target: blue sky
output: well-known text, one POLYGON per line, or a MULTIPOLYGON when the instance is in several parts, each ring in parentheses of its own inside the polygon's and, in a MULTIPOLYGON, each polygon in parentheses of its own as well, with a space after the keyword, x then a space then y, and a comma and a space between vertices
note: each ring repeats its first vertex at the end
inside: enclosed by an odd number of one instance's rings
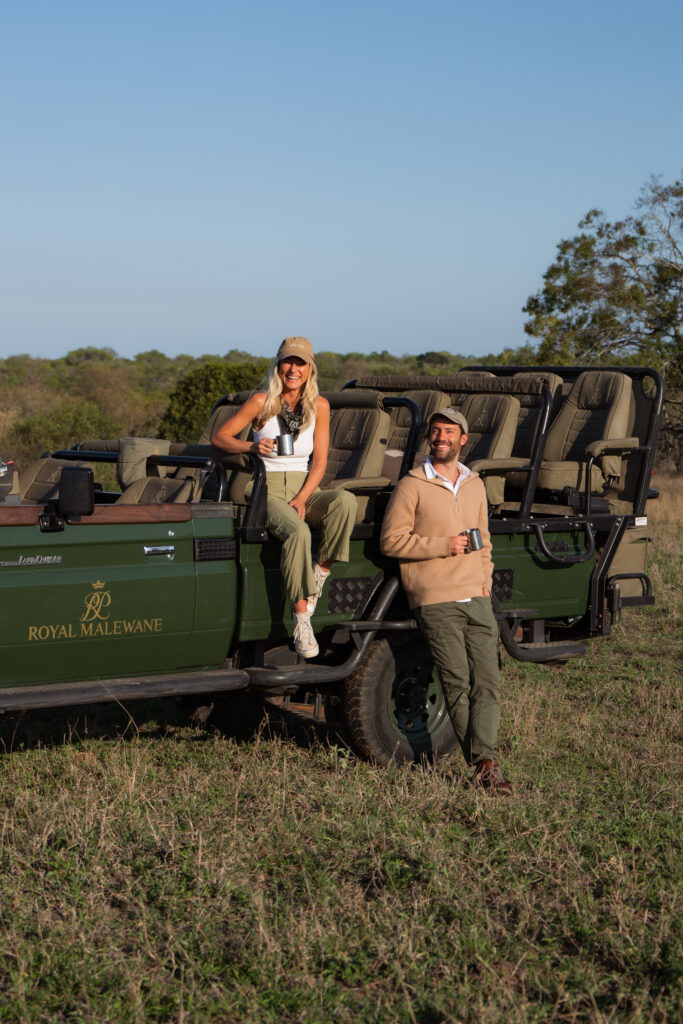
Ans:
POLYGON ((0 355, 58 356, 83 345, 109 346, 126 357, 155 347, 168 354, 226 353, 231 347, 270 356, 284 334, 306 334, 318 350, 406 353, 442 350, 479 355, 525 342, 523 303, 539 286, 559 240, 574 233, 580 216, 596 205, 613 217, 625 216, 651 172, 673 181, 683 168, 681 43, 683 6, 675 0, 553 3, 532 0, 327 2, 252 0, 0 0, 0 355))

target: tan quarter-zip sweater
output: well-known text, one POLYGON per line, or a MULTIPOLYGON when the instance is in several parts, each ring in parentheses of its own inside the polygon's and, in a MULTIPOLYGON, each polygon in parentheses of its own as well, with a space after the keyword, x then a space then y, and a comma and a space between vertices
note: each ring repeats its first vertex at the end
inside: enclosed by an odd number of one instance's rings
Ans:
POLYGON ((485 487, 478 474, 472 473, 461 482, 456 497, 439 478, 429 480, 422 466, 409 472, 395 487, 384 517, 379 545, 383 553, 399 560, 402 582, 411 608, 481 596, 484 588, 491 589, 493 568, 485 487), (480 529, 483 545, 481 551, 460 555, 450 555, 450 537, 473 528, 480 529))

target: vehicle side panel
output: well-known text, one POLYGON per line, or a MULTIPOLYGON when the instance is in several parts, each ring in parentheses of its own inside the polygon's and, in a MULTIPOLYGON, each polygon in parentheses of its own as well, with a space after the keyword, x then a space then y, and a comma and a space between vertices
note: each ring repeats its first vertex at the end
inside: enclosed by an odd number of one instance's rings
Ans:
MULTIPOLYGON (((588 608, 591 578, 595 567, 595 555, 583 563, 562 565, 551 561, 540 551, 535 535, 526 533, 499 534, 493 537, 494 586, 502 608, 531 608, 537 611, 535 618, 554 619, 584 615, 588 608)), ((582 533, 552 532, 547 531, 545 538, 550 550, 565 558, 585 551, 585 537, 582 533)))
POLYGON ((62 532, 41 532, 39 526, 0 527, 0 585, 4 593, 0 633, 0 685, 11 686, 41 682, 110 677, 183 668, 187 663, 187 647, 194 628, 196 593, 192 521, 177 523, 67 525, 62 532), (145 548, 171 548, 170 554, 145 554, 145 548))
MULTIPOLYGON (((237 637, 241 641, 267 639, 283 639, 290 635, 292 627, 291 609, 285 595, 280 567, 281 545, 276 541, 270 540, 262 544, 242 544, 240 550, 241 585, 240 614, 237 637)), ((388 563, 379 553, 376 541, 358 539, 351 541, 349 563, 334 563, 331 579, 326 584, 313 620, 314 628, 320 630, 326 626, 352 619, 365 590, 372 586, 372 582, 388 563)))
POLYGON ((185 655, 185 665, 194 667, 207 666, 219 667, 229 653, 237 618, 238 592, 238 554, 235 536, 235 520, 231 518, 207 519, 194 519, 195 542, 200 542, 195 564, 196 582, 194 620, 194 630, 185 655))

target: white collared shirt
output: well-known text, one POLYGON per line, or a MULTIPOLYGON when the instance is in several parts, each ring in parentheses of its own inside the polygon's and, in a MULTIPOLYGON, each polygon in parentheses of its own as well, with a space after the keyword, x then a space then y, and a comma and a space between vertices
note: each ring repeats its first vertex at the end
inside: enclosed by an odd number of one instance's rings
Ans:
POLYGON ((443 482, 451 491, 456 498, 460 486, 466 477, 471 476, 471 471, 463 464, 459 462, 457 464, 459 473, 458 477, 454 483, 450 480, 435 470, 430 457, 427 457, 424 463, 424 468, 425 474, 428 479, 433 479, 437 478, 443 482))

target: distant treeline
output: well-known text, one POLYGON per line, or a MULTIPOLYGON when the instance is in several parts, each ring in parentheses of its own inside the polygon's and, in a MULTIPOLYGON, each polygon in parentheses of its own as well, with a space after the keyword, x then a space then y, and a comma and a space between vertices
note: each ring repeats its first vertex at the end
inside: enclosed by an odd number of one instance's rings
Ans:
MULTIPOLYGON (((230 391, 256 387, 266 373, 271 362, 234 349, 224 355, 178 356, 173 359, 154 349, 127 359, 108 348, 87 347, 75 350, 58 359, 41 359, 19 354, 0 361, 0 457, 13 459, 23 466, 46 450, 67 446, 80 439, 131 436, 164 436, 179 440, 195 441, 215 401, 230 391), (194 413, 188 420, 188 401, 194 413)), ((471 357, 443 352, 428 352, 421 355, 397 357, 386 351, 371 354, 319 352, 316 357, 321 390, 334 389, 347 381, 366 374, 440 374, 454 372, 470 362, 533 361, 533 349, 529 346, 515 352, 511 349, 499 356, 471 357)))
MULTIPOLYGON (((221 356, 210 355, 169 357, 155 349, 126 359, 109 348, 79 348, 58 359, 40 359, 18 354, 0 361, 0 458, 13 459, 22 467, 48 450, 69 446, 77 440, 129 436, 160 436, 175 440, 194 441, 198 437, 214 403, 226 393, 258 387, 271 362, 234 349, 221 356)), ((504 364, 535 365, 539 359, 531 344, 482 357, 430 351, 419 355, 394 356, 386 350, 369 354, 320 352, 316 356, 320 390, 333 390, 351 379, 370 374, 421 375, 446 375, 472 364, 504 364)))

